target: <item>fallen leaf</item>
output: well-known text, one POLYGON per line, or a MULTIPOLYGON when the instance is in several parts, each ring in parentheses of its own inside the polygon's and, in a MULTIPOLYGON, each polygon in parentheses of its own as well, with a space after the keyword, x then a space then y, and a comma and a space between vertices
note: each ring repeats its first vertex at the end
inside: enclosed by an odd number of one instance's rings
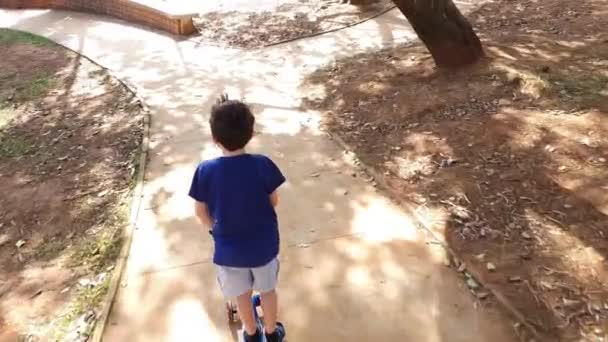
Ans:
POLYGON ((540 286, 545 288, 549 290, 553 290, 556 288, 553 285, 546 281, 542 281, 542 280, 538 282, 540 286))
POLYGON ((450 167, 459 162, 459 160, 458 159, 449 158, 441 160, 440 165, 443 168, 450 167))
POLYGON ((582 303, 581 301, 577 300, 573 300, 565 298, 562 298, 562 302, 564 307, 571 307, 576 306, 582 303))
POLYGON ((582 144, 588 147, 594 148, 597 147, 597 143, 596 143, 589 138, 590 137, 586 137, 581 140, 581 142, 582 144))
POLYGON ((79 285, 83 286, 84 287, 85 287, 91 284, 93 282, 89 279, 84 278, 86 279, 81 279, 78 281, 79 285))
POLYGON ((476 297, 480 299, 486 299, 489 295, 489 293, 485 292, 479 292, 475 293, 476 297))
POLYGON ((473 290, 479 288, 479 284, 472 278, 468 278, 466 282, 468 287, 473 290))
POLYGON ((30 296, 30 299, 32 299, 38 296, 44 292, 42 291, 44 290, 40 289, 38 290, 33 294, 30 296))

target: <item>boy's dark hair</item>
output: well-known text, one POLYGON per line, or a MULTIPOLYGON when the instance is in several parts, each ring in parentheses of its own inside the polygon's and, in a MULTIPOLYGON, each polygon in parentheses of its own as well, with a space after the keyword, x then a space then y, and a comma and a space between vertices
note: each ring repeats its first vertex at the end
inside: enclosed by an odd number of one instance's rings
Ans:
POLYGON ((229 100, 227 95, 223 94, 217 101, 211 110, 210 123, 213 138, 225 148, 229 151, 234 151, 245 147, 253 136, 255 119, 249 107, 243 102, 236 100, 229 100))

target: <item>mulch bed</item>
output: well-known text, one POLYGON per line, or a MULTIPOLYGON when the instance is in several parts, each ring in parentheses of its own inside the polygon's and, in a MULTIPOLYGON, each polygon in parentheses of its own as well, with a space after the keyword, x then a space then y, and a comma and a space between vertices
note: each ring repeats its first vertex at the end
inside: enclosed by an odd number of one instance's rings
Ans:
POLYGON ((254 49, 319 33, 344 27, 373 16, 393 7, 392 1, 388 0, 368 1, 369 5, 359 6, 352 5, 346 2, 321 0, 297 1, 283 1, 278 7, 271 11, 246 12, 238 11, 204 13, 201 17, 195 19, 195 24, 200 34, 199 40, 204 42, 245 49, 254 49))
MULTIPOLYGON (((79 56, 43 39, 2 30, 0 34, 0 158, 0 278, 0 340, 14 335, 34 341, 51 339, 71 332, 67 329, 84 329, 69 324, 88 312, 95 313, 119 250, 129 200, 132 178, 137 166, 134 162, 142 136, 143 112, 134 95, 102 68, 79 56)), ((86 325, 94 325, 94 318, 87 316, 86 325)))

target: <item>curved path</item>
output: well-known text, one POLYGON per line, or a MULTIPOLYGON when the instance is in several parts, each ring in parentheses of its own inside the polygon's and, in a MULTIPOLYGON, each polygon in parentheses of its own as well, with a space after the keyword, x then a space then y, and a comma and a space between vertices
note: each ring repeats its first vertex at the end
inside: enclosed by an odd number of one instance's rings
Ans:
POLYGON ((206 234, 192 219, 192 205, 186 194, 192 172, 197 162, 216 153, 206 125, 207 113, 216 95, 226 90, 232 97, 245 96, 258 114, 258 133, 250 149, 273 156, 290 180, 283 189, 280 210, 283 244, 280 288, 282 317, 286 324, 290 341, 404 341, 429 342, 514 341, 510 321, 495 310, 477 304, 453 270, 443 266, 444 254, 435 244, 428 244, 411 217, 359 177, 354 177, 347 156, 318 129, 319 114, 300 109, 300 84, 304 75, 335 58, 412 39, 413 34, 398 12, 394 11, 361 25, 327 35, 254 52, 247 52, 199 46, 117 21, 85 14, 49 11, 0 11, 0 25, 42 35, 79 52, 111 70, 119 77, 137 86, 152 112, 150 164, 146 176, 143 202, 123 280, 105 334, 105 341, 230 341, 234 338, 226 323, 223 299, 216 285, 213 266, 210 262, 211 244, 206 234))

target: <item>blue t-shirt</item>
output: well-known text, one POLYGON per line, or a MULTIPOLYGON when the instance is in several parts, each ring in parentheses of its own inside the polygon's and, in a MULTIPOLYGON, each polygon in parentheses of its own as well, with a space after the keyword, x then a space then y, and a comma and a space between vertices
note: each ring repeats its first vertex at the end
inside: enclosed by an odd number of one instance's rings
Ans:
POLYGON ((218 158, 206 161, 198 165, 188 195, 197 201, 206 203, 213 222, 213 237, 215 244, 214 263, 222 266, 251 268, 265 265, 277 256, 279 251, 279 236, 277 216, 269 197, 286 179, 272 160, 262 155, 243 154, 235 156, 218 158))

